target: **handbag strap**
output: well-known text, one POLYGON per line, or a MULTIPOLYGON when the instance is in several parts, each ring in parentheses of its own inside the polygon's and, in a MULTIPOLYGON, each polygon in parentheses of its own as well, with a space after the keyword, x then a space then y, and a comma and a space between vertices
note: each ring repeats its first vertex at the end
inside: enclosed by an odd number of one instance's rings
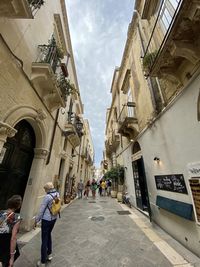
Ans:
POLYGON ((10 217, 12 217, 10 216, 14 214, 14 212, 12 212, 4 219, 6 220, 3 220, 0 224, 0 226, 4 224, 8 219, 10 217))

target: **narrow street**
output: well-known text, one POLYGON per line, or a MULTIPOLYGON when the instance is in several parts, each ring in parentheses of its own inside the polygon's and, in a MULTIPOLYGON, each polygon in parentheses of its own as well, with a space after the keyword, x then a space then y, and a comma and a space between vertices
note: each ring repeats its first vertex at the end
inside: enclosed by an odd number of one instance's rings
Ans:
MULTIPOLYGON (((200 259, 186 249, 157 226, 150 223, 148 218, 140 212, 134 208, 130 209, 126 206, 118 203, 115 199, 104 197, 94 200, 90 197, 88 200, 84 199, 80 200, 76 199, 62 211, 61 218, 57 222, 53 232, 53 261, 46 266, 65 267, 92 267, 96 266, 103 267, 123 267, 147 267, 154 266, 158 267, 181 266, 187 267, 192 266, 200 266, 200 259), (130 214, 119 214, 118 212, 124 213, 130 210, 130 214)), ((40 254, 40 233, 38 233, 22 248, 20 257, 16 263, 15 267, 31 267, 35 266, 40 254)))

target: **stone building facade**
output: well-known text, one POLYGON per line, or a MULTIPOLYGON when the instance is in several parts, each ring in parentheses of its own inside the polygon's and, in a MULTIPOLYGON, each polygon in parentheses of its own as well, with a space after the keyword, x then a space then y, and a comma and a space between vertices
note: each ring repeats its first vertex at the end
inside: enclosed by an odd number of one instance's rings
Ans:
POLYGON ((80 156, 78 152, 84 135, 83 126, 84 122, 83 115, 83 106, 81 100, 74 61, 69 29, 66 8, 64 0, 46 1, 37 0, 33 1, 15 1, 15 5, 10 1, 1 1, 0 7, 0 135, 0 207, 5 208, 6 201, 12 194, 20 194, 23 198, 21 212, 23 219, 22 227, 28 231, 33 225, 33 218, 37 211, 44 194, 43 185, 48 181, 53 181, 61 196, 63 203, 75 196, 75 188, 80 171, 79 166, 80 156))
POLYGON ((199 124, 199 88, 200 72, 199 37, 200 21, 199 1, 176 1, 170 0, 158 1, 136 0, 134 13, 128 31, 126 44, 120 67, 115 70, 112 86, 112 104, 108 111, 105 149, 108 166, 123 162, 125 168, 126 186, 131 198, 133 205, 146 214, 154 221, 193 252, 200 256, 199 249, 200 197, 199 193, 200 186, 199 135, 200 131, 199 124), (115 131, 115 123, 117 127, 117 132, 120 136, 117 145, 112 137, 115 131))
POLYGON ((84 131, 84 136, 83 136, 81 145, 80 150, 80 174, 79 176, 83 181, 85 183, 93 178, 94 178, 94 147, 90 130, 89 121, 86 119, 85 118, 83 127, 84 131))

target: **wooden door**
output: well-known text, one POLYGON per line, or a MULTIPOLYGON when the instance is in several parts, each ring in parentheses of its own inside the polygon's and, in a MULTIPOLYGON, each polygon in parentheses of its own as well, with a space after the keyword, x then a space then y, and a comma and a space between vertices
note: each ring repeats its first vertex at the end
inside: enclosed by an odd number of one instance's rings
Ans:
POLYGON ((16 125, 15 129, 18 131, 14 137, 8 139, 3 148, 5 152, 4 156, 0 164, 0 209, 5 209, 7 200, 14 194, 19 194, 23 198, 31 166, 34 155, 35 139, 35 135, 33 130, 31 126, 27 121, 23 120, 16 125))

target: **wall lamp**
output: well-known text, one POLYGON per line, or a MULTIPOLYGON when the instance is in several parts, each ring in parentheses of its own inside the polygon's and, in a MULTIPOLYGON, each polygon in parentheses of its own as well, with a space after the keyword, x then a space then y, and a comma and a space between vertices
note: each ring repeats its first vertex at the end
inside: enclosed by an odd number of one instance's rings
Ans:
POLYGON ((154 162, 155 160, 158 164, 160 162, 160 158, 156 157, 154 157, 154 162))

